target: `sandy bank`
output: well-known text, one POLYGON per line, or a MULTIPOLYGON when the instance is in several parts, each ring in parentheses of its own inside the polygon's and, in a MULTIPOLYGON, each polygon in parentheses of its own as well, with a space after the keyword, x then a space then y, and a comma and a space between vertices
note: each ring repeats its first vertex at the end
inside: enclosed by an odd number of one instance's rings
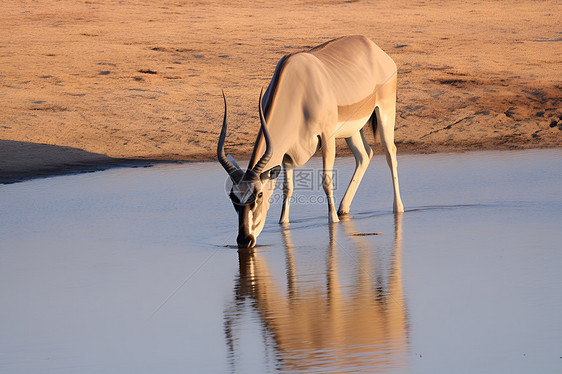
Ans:
POLYGON ((222 114, 221 88, 228 94, 231 127, 226 145, 228 151, 239 157, 249 156, 258 129, 257 102, 260 88, 267 86, 277 61, 286 53, 296 52, 345 34, 364 34, 381 46, 398 64, 398 114, 395 137, 400 152, 427 152, 562 147, 562 112, 559 105, 562 94, 562 34, 557 16, 562 13, 562 5, 544 1, 463 2, 449 1, 422 3, 388 1, 376 2, 298 1, 218 4, 210 1, 130 1, 125 3, 63 0, 58 2, 17 0, 2 5, 0 28, 0 179, 10 179, 12 174, 27 175, 117 163, 132 159, 213 160, 222 114))

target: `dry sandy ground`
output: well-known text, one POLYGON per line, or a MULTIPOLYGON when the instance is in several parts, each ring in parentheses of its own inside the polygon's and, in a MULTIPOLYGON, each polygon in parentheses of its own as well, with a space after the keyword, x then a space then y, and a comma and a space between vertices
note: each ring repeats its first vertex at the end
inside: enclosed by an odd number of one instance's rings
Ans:
POLYGON ((259 91, 268 84, 276 64, 282 55, 306 49, 344 34, 366 34, 394 58, 398 66, 398 115, 396 127, 397 146, 401 152, 427 152, 562 146, 562 112, 560 106, 562 91, 562 3, 555 1, 270 1, 244 2, 140 0, 123 1, 81 0, 10 0, 0 4, 0 180, 7 181, 33 173, 116 163, 126 158, 213 160, 223 114, 222 88, 229 99, 230 130, 226 150, 240 157, 248 157, 258 129, 257 106, 259 91))

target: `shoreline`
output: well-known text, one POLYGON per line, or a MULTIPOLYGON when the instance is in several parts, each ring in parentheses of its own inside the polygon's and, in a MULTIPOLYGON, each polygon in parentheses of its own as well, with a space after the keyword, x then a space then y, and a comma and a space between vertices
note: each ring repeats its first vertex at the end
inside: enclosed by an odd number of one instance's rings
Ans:
MULTIPOLYGON (((216 155, 203 154, 187 156, 161 157, 113 158, 109 157, 73 159, 68 159, 63 162, 47 163, 25 167, 6 169, 0 168, 0 185, 9 185, 38 179, 98 172, 116 168, 146 168, 158 165, 201 162, 216 163, 216 155)), ((435 146, 421 149, 414 144, 397 144, 399 155, 432 154, 445 154, 492 151, 518 151, 548 149, 562 149, 562 147, 554 146, 534 146, 530 144, 512 144, 495 145, 465 144, 435 146)), ((337 148, 336 157, 352 157, 352 152, 340 143, 337 148)), ((233 153, 233 156, 240 160, 243 165, 249 158, 249 154, 239 154, 233 153)), ((383 155, 382 145, 378 144, 372 147, 376 155, 383 155)), ((312 157, 321 157, 319 151, 312 157)))
POLYGON ((0 185, 7 185, 25 182, 32 180, 63 176, 91 173, 117 168, 144 168, 151 167, 158 164, 164 164, 181 163, 181 161, 168 160, 142 159, 112 159, 114 160, 82 161, 70 162, 63 165, 45 165, 45 168, 37 169, 37 168, 4 173, 0 172, 0 185))

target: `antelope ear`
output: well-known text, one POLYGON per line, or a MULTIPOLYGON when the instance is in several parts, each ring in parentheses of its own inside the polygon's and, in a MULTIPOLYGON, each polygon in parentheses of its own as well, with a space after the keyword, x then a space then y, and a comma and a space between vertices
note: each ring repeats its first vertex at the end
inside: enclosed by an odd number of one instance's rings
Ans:
POLYGON ((278 178, 279 175, 281 170, 281 167, 282 166, 278 165, 266 171, 261 173, 260 178, 262 182, 263 182, 269 179, 274 179, 278 178))

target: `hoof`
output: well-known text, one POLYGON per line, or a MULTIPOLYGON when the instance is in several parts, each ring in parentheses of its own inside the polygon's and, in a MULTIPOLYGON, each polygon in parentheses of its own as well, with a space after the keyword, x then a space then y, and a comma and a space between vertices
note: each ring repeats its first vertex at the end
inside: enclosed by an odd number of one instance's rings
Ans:
POLYGON ((349 212, 345 211, 339 210, 337 214, 340 218, 344 217, 348 217, 349 216, 349 212))
POLYGON ((330 216, 329 219, 329 223, 338 223, 340 221, 338 217, 336 216, 334 217, 330 216))
POLYGON ((284 229, 288 229, 290 226, 288 219, 287 221, 279 221, 279 225, 284 229))

